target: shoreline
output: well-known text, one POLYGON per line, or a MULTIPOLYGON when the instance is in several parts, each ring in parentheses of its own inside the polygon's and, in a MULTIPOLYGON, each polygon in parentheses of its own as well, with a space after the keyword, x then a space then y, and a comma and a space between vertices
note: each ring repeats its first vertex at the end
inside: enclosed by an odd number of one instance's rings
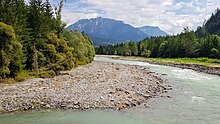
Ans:
POLYGON ((214 75, 220 76, 220 67, 210 67, 201 65, 193 64, 168 64, 156 62, 150 62, 148 63, 155 64, 169 66, 176 67, 184 69, 190 69, 198 72, 203 73, 214 75))
POLYGON ((150 99, 154 98, 163 94, 172 89, 171 85, 165 86, 162 79, 154 75, 149 71, 138 66, 118 64, 101 62, 93 62, 93 63, 83 66, 78 67, 69 71, 61 72, 61 75, 53 78, 43 79, 37 78, 28 80, 21 83, 11 84, 0 84, 0 113, 5 113, 22 111, 39 110, 43 110, 47 109, 51 110, 56 109, 69 110, 79 110, 108 109, 119 110, 134 107, 146 102, 150 99))
POLYGON ((108 56, 111 58, 125 60, 139 61, 146 62, 151 64, 162 65, 174 67, 185 69, 190 69, 198 72, 203 73, 214 75, 220 76, 220 67, 204 66, 205 65, 191 64, 183 63, 167 62, 159 62, 148 60, 144 60, 144 58, 136 57, 132 57, 128 58, 130 57, 116 56, 108 56))

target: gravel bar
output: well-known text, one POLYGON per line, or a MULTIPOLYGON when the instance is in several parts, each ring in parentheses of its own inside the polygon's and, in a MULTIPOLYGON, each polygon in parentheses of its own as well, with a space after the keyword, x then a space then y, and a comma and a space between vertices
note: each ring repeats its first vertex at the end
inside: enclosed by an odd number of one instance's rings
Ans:
POLYGON ((61 75, 53 78, 47 79, 30 79, 24 82, 12 84, 0 84, 0 113, 20 111, 36 110, 49 109, 71 109, 75 110, 98 109, 114 109, 119 110, 136 106, 167 91, 168 90, 172 89, 171 86, 164 86, 163 81, 152 73, 141 67, 137 66, 118 64, 99 62, 93 62, 93 63, 83 66, 78 67, 70 71, 61 72, 61 75))

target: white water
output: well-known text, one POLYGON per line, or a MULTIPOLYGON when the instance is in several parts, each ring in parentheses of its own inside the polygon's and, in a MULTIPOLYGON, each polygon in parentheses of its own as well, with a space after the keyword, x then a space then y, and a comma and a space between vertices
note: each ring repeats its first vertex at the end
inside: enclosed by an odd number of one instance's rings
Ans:
POLYGON ((25 123, 34 124, 98 124, 187 124, 185 123, 194 124, 220 124, 220 77, 212 75, 201 73, 196 72, 191 70, 165 66, 149 64, 149 63, 133 61, 121 60, 116 60, 102 57, 98 57, 94 60, 99 61, 118 63, 134 65, 138 65, 148 69, 159 74, 164 74, 166 75, 161 75, 164 80, 167 80, 167 84, 173 85, 173 90, 168 93, 163 95, 168 95, 172 98, 166 98, 164 97, 151 100, 148 104, 149 107, 145 108, 136 108, 127 110, 123 112, 111 111, 89 111, 85 112, 75 111, 66 111, 36 112, 32 112, 0 115, 0 124, 27 124, 25 123))

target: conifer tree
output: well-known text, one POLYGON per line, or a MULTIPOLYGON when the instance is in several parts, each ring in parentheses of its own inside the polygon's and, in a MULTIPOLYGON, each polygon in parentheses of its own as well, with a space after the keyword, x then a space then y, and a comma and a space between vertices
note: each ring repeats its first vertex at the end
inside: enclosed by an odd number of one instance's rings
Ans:
POLYGON ((15 77, 22 69, 26 69, 34 71, 36 75, 41 77, 42 73, 47 75, 48 70, 52 75, 57 74, 60 70, 70 69, 75 66, 79 64, 86 64, 92 61, 95 54, 92 41, 89 37, 77 32, 72 32, 64 30, 65 24, 62 23, 61 18, 61 13, 63 5, 63 0, 60 0, 58 8, 54 11, 51 5, 49 0, 44 1, 40 0, 29 0, 29 4, 25 4, 25 0, 1 0, 0 3, 0 77, 15 77))

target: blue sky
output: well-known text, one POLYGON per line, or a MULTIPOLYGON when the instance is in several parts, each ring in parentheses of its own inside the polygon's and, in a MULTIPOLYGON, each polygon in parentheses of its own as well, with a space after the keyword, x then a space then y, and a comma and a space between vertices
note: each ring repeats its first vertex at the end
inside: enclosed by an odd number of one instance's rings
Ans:
MULTIPOLYGON (((63 12, 62 13, 63 21, 69 24, 74 23, 80 19, 86 19, 98 17, 102 17, 111 18, 123 21, 136 27, 148 25, 153 26, 158 26, 162 29, 171 34, 176 34, 181 32, 184 27, 188 27, 191 29, 196 29, 197 26, 202 25, 205 19, 208 19, 218 6, 220 6, 220 0, 67 0, 64 4, 63 12)), ((52 4, 55 5, 60 0, 51 0, 52 4)))

